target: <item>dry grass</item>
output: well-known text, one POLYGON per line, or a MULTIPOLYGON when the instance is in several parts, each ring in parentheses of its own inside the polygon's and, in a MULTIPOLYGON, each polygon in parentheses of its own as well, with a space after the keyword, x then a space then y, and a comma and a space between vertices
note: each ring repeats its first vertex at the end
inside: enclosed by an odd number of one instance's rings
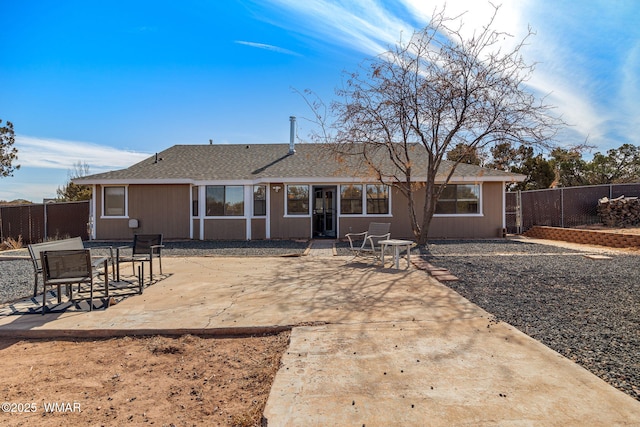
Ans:
POLYGON ((0 251, 7 250, 12 250, 19 249, 23 248, 22 236, 20 235, 19 235, 17 240, 11 237, 9 237, 4 241, 0 244, 0 251))

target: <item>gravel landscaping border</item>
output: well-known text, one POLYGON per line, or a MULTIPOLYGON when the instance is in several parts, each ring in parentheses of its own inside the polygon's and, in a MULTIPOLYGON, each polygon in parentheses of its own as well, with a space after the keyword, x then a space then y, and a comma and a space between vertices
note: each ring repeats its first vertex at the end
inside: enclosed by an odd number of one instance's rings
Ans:
POLYGON ((444 284, 495 316, 497 320, 506 322, 587 369, 604 380, 636 399, 640 400, 640 293, 640 255, 624 253, 607 253, 608 259, 593 259, 585 257, 583 252, 556 246, 507 240, 491 241, 430 241, 423 256, 435 266, 446 268, 461 280, 444 284))

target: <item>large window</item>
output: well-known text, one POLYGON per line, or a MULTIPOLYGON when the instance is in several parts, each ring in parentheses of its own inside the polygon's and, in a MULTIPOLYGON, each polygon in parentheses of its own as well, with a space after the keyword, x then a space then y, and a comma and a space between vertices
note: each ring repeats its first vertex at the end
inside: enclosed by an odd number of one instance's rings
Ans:
POLYGON ((287 215, 309 215, 309 187, 306 185, 287 185, 287 215))
POLYGON ((435 214, 480 214, 479 209, 480 187, 478 184, 447 184, 440 197, 436 206, 435 214))
POLYGON ((266 186, 262 185, 255 185, 253 193, 253 216, 266 216, 266 186))
POLYGON ((104 216, 108 216, 121 217, 126 216, 126 205, 125 198, 126 188, 123 186, 111 186, 107 187, 104 187, 104 191, 103 204, 104 202, 103 212, 104 216))
POLYGON ((381 214, 389 214, 389 187, 381 184, 367 184, 366 189, 367 211, 366 213, 370 215, 381 214))
POLYGON ((243 186, 206 186, 206 216, 244 216, 244 191, 243 186))
POLYGON ((353 185, 342 185, 340 194, 341 212, 343 214, 363 214, 363 186, 360 184, 355 184, 353 185))

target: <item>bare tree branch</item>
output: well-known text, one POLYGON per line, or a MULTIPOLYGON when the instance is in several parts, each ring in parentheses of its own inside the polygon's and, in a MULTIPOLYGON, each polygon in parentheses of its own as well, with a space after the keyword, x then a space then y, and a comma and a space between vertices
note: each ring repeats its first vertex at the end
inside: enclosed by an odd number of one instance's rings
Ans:
MULTIPOLYGON (((507 50, 501 42, 511 35, 492 29, 500 7, 494 6, 494 12, 488 23, 468 37, 463 36, 463 24, 460 17, 447 18, 444 9, 435 12, 428 26, 417 32, 405 43, 399 43, 383 54, 363 62, 358 70, 347 75, 345 85, 336 91, 338 99, 331 104, 331 112, 335 119, 328 127, 323 120, 317 120, 323 129, 319 139, 329 144, 337 155, 345 157, 360 156, 371 172, 371 177, 396 188, 407 197, 414 234, 420 244, 424 244, 438 199, 463 159, 447 162, 444 155, 457 146, 463 145, 470 152, 508 142, 512 144, 550 148, 559 126, 564 124, 562 119, 552 114, 552 107, 528 91, 526 85, 535 68, 525 62, 520 51, 534 34, 530 28, 524 38, 507 50), (418 191, 423 192, 425 202, 419 212, 414 197, 418 191), (415 185, 418 177, 427 180, 421 185, 415 185)), ((315 107, 316 119, 327 117, 315 107)))

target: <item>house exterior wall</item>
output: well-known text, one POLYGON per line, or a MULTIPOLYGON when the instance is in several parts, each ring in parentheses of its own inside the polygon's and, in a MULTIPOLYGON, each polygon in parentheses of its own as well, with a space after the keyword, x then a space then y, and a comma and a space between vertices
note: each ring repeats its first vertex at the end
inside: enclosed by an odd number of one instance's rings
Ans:
MULTIPOLYGON (((502 227, 503 197, 503 184, 499 182, 484 182, 482 186, 481 207, 482 211, 480 215, 457 215, 443 216, 435 215, 431 223, 428 238, 489 238, 498 237, 502 227)), ((408 204, 407 199, 400 191, 393 189, 391 196, 393 217, 383 216, 360 216, 356 217, 340 216, 339 228, 340 238, 350 232, 361 232, 367 230, 370 222, 391 222, 391 234, 393 238, 414 239, 412 228, 408 213, 408 204)), ((424 205, 424 195, 421 191, 415 194, 415 203, 419 222, 422 218, 421 211, 424 205)))
POLYGON ((482 196, 481 203, 482 215, 478 216, 434 216, 429 231, 428 238, 493 238, 501 236, 501 232, 503 225, 503 214, 504 210, 503 201, 504 184, 500 182, 487 182, 482 184, 482 196))
POLYGON ((262 218, 253 218, 251 221, 251 240, 262 240, 266 239, 266 219, 262 218))
POLYGON ((285 216, 285 207, 286 185, 279 183, 270 183, 270 238, 275 239, 306 239, 310 238, 311 232, 311 217, 307 216, 285 216), (280 187, 279 191, 274 190, 278 187, 280 187))
POLYGON ((246 233, 246 219, 205 219, 204 224, 204 240, 244 240, 247 238, 246 233))
MULTIPOLYGON (((106 218, 102 216, 102 186, 96 185, 96 238, 101 240, 118 239, 131 240, 134 233, 163 233, 165 239, 190 239, 190 224, 194 239, 201 239, 201 224, 203 228, 202 237, 206 240, 243 240, 248 238, 247 224, 251 234, 250 239, 277 239, 310 238, 312 233, 312 216, 285 216, 286 185, 272 182, 268 187, 270 201, 267 218, 192 218, 190 202, 191 189, 189 185, 128 185, 128 218, 106 218), (129 219, 137 219, 140 225, 137 229, 129 229, 129 219)), ((466 215, 434 216, 430 227, 429 238, 486 238, 499 236, 503 226, 503 184, 499 182, 484 182, 481 187, 481 215, 466 215)), ((391 193, 391 215, 342 215, 338 217, 337 224, 338 237, 342 238, 347 233, 367 230, 370 222, 391 222, 391 233, 394 238, 414 238, 407 210, 407 199, 395 188, 391 193)), ((416 206, 419 211, 425 202, 420 191, 416 196, 416 206)))
POLYGON ((134 234, 145 234, 162 233, 165 239, 189 238, 189 223, 191 219, 189 205, 190 185, 149 185, 129 185, 127 189, 128 217, 124 218, 110 218, 102 216, 102 186, 97 185, 96 210, 95 214, 96 222, 96 238, 101 240, 120 239, 128 240, 132 239, 134 234), (129 219, 138 219, 139 227, 134 229, 129 228, 129 219))

